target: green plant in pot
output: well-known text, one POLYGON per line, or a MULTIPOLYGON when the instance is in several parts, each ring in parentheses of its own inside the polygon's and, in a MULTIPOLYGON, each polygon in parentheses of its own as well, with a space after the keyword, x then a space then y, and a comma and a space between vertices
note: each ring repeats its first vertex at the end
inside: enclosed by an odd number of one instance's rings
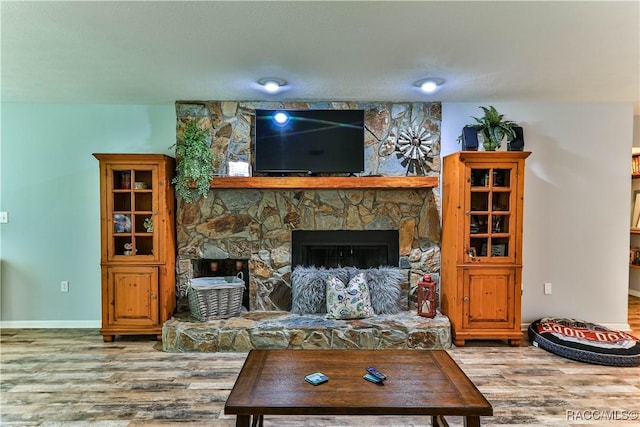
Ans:
POLYGON ((499 113, 493 106, 485 107, 480 107, 484 112, 484 116, 479 118, 477 117, 471 117, 477 122, 468 126, 475 128, 483 137, 483 146, 486 151, 494 151, 501 147, 501 143, 505 137, 509 141, 515 140, 516 134, 514 128, 519 125, 512 121, 504 120, 504 115, 499 113))
POLYGON ((210 181, 214 178, 216 156, 212 152, 207 136, 207 132, 199 127, 196 121, 193 120, 186 123, 182 139, 175 144, 177 162, 176 165, 176 177, 171 181, 175 185, 175 189, 185 202, 192 203, 196 201, 201 197, 207 198, 210 187, 210 181))

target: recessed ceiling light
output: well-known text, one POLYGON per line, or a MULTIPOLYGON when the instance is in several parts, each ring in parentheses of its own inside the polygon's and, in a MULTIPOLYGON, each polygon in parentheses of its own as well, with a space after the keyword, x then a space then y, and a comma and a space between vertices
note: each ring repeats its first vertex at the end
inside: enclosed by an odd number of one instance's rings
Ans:
POLYGON ((262 78, 257 81, 263 88, 267 93, 274 94, 280 91, 282 87, 286 86, 286 81, 282 79, 274 78, 262 78))
POLYGON ((427 78, 418 81, 414 83, 414 86, 419 87, 421 91, 427 94, 431 94, 438 90, 440 86, 444 85, 444 80, 437 78, 427 78))

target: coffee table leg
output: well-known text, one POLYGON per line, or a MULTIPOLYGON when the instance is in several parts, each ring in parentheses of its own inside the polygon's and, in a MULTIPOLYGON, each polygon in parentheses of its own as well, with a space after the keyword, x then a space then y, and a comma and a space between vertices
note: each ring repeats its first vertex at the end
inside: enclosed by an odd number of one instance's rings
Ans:
POLYGON ((263 427, 263 423, 264 417, 263 415, 253 415, 253 418, 252 427, 263 427))
POLYGON ((466 416, 464 419, 464 426, 467 427, 480 427, 480 417, 478 416, 466 416))
POLYGON ((435 427, 449 427, 449 425, 444 417, 445 416, 438 415, 436 416, 432 416, 432 426, 435 427))
POLYGON ((237 415, 236 420, 236 427, 249 427, 250 416, 248 415, 237 415))

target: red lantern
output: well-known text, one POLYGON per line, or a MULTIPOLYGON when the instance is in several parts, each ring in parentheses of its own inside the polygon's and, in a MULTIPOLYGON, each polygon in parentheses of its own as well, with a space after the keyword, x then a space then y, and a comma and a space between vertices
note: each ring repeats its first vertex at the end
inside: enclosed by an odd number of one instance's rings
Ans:
POLYGON ((417 293, 418 315, 431 318, 435 317, 436 313, 437 298, 436 297, 436 283, 429 274, 425 274, 417 285, 417 293))

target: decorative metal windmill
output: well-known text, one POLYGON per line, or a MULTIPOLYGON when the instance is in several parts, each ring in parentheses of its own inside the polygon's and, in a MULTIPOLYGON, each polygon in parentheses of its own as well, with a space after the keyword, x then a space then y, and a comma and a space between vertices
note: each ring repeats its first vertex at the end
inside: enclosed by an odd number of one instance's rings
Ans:
POLYGON ((423 175, 427 170, 431 170, 432 161, 428 158, 438 154, 434 152, 435 138, 424 127, 418 126, 411 126, 400 131, 396 143, 396 154, 401 161, 402 166, 407 167, 407 174, 423 175))

